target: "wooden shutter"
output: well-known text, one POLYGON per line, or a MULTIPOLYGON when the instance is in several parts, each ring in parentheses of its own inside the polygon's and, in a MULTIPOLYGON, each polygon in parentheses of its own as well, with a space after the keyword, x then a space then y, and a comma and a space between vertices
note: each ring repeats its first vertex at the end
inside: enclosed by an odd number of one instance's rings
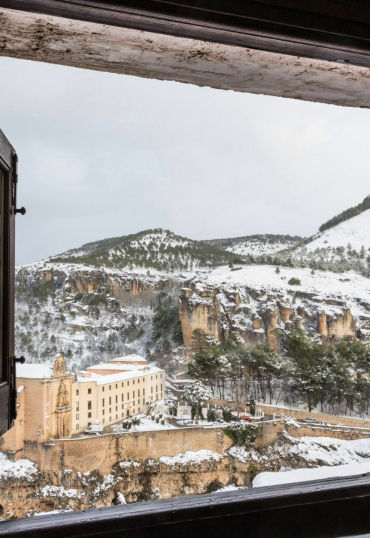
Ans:
POLYGON ((12 427, 16 414, 16 393, 14 363, 14 284, 15 262, 15 216, 16 164, 17 156, 12 146, 0 129, 0 435, 12 427))

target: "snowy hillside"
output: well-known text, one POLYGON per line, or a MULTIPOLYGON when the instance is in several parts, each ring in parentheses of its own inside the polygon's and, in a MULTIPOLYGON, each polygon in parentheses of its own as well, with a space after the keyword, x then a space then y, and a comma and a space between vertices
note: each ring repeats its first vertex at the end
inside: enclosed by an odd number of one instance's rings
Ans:
POLYGON ((233 238, 204 241, 227 251, 228 252, 243 256, 251 255, 256 256, 266 254, 274 254, 282 250, 293 247, 299 244, 304 239, 298 236, 282 235, 261 234, 255 235, 233 238))
POLYGON ((177 299, 182 280, 179 276, 173 278, 167 274, 152 270, 139 269, 135 271, 100 269, 81 264, 41 262, 18 268, 16 276, 16 351, 27 356, 28 362, 46 362, 60 350, 66 355, 68 366, 78 368, 103 360, 108 360, 134 351, 156 361, 182 342, 178 318, 177 299))
POLYGON ((234 286, 249 287, 258 290, 263 290, 264 293, 273 292, 281 292, 285 294, 294 291, 305 294, 312 294, 317 298, 325 296, 342 297, 354 302, 363 301, 370 302, 370 287, 368 279, 353 272, 347 273, 345 278, 339 274, 323 271, 315 271, 313 275, 309 269, 289 268, 282 268, 278 274, 274 267, 266 265, 253 265, 235 271, 231 271, 225 268, 214 269, 204 281, 208 286, 221 286, 231 290, 234 286), (301 284, 290 285, 291 278, 297 278, 301 284))
POLYGON ((156 229, 141 232, 137 234, 108 239, 90 243, 62 254, 51 259, 54 262, 70 262, 115 269, 152 268, 162 271, 190 271, 199 267, 213 267, 243 260, 232 253, 226 252, 212 245, 178 236, 168 230, 156 229))
POLYGON ((345 250, 354 250, 361 254, 361 248, 365 248, 366 256, 370 254, 370 208, 360 214, 335 226, 317 234, 310 242, 306 244, 304 248, 309 252, 313 252, 317 249, 328 249, 333 250, 341 247, 345 250))

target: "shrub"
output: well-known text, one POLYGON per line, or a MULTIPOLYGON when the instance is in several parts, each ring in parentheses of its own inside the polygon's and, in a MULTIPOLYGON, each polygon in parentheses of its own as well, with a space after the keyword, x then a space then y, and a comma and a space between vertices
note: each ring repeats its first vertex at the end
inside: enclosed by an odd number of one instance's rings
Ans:
POLYGON ((230 408, 228 407, 224 407, 223 405, 222 410, 222 416, 224 421, 227 422, 231 422, 232 418, 232 412, 230 408))
POLYGON ((242 446, 248 446, 252 445, 255 441, 257 437, 259 430, 259 424, 252 424, 234 423, 229 425, 225 428, 222 429, 223 433, 232 439, 235 445, 242 446))
POLYGON ((290 285, 301 285, 301 280, 297 278, 293 277, 288 281, 289 286, 290 285))

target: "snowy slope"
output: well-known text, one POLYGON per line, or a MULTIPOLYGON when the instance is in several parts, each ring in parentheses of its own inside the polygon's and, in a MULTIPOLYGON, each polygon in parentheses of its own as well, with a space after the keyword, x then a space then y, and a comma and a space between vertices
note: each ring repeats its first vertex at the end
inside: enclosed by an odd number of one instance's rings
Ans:
POLYGON ((316 235, 312 241, 305 246, 308 252, 313 252, 317 249, 323 249, 342 247, 346 249, 349 244, 351 245, 351 249, 360 252, 363 246, 367 252, 370 247, 370 209, 327 230, 316 235))
POLYGON ((251 255, 256 256, 266 254, 273 254, 285 249, 293 247, 300 243, 304 239, 298 236, 263 234, 262 234, 257 235, 253 235, 228 239, 210 240, 206 242, 223 249, 228 252, 243 256, 251 255))
POLYGON ((328 295, 345 297, 351 302, 356 302, 356 298, 370 303, 370 284, 369 279, 351 271, 344 276, 340 274, 327 271, 315 271, 313 275, 311 270, 307 268, 281 268, 280 273, 276 274, 274 266, 266 265, 251 265, 235 271, 231 271, 227 268, 222 268, 216 269, 198 286, 202 286, 203 282, 208 286, 212 286, 228 288, 239 286, 243 287, 247 286, 255 289, 267 291, 281 291, 285 293, 292 289, 299 292, 315 293, 318 296, 328 296, 328 295), (290 285, 288 281, 292 278, 297 278, 301 281, 301 285, 290 285))

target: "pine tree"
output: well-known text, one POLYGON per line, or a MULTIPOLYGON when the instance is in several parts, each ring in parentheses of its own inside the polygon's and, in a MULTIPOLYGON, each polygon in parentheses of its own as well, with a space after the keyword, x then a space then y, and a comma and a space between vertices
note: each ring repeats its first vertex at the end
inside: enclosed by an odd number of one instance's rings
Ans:
POLYGON ((249 405, 250 409, 250 414, 254 417, 256 412, 255 399, 253 392, 250 396, 250 401, 249 405))

